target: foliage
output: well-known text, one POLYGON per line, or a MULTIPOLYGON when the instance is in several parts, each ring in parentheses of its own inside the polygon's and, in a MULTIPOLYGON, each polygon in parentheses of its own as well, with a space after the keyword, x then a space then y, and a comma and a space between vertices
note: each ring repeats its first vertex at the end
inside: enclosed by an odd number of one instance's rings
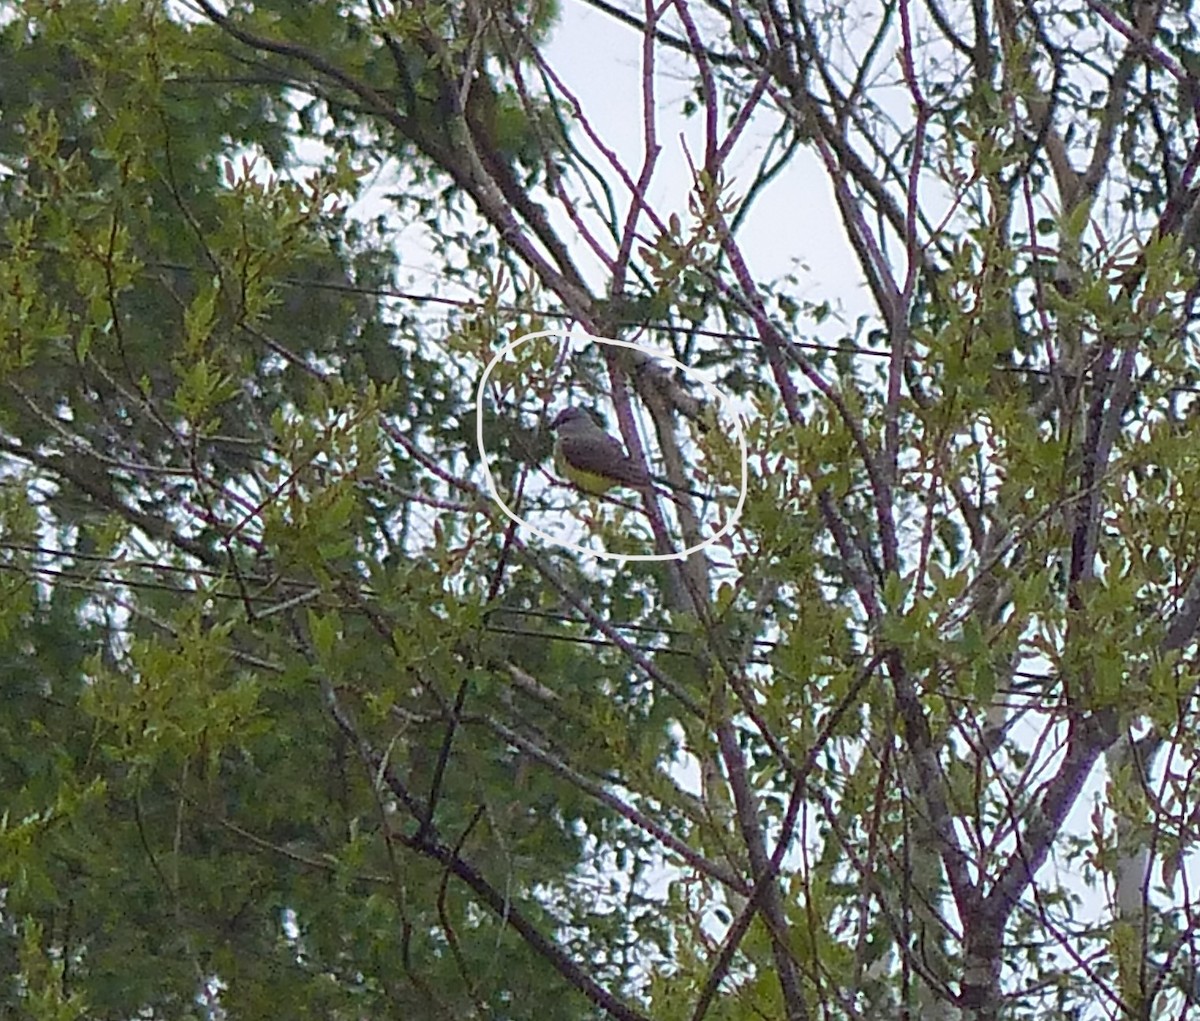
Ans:
POLYGON ((0 677, 0 950, 3 1012, 42 1018, 208 1017, 685 1018, 1177 1016, 1193 1005, 1194 638, 1200 615, 1194 416, 1199 82, 1191 10, 1144 6, 874 5, 673 2, 659 13, 594 6, 639 32, 646 162, 623 166, 550 58, 557 4, 31 0, 5 6, 0 38, 0 677), (761 206, 782 217, 806 186, 798 153, 817 155, 864 283, 862 309, 812 299, 807 276, 760 281, 746 231, 761 206), (586 499, 553 480, 544 425, 568 399, 610 406, 606 427, 673 480, 712 488, 712 500, 586 499), (500 512, 484 479, 530 524, 621 554, 668 553, 728 520, 741 461, 733 429, 685 378, 626 348, 543 343, 503 353, 508 340, 564 324, 665 349, 746 408, 747 503, 727 538, 684 561, 594 560, 538 538, 500 512), (686 199, 659 207, 660 81, 683 73, 693 85, 679 112, 700 122, 686 199))

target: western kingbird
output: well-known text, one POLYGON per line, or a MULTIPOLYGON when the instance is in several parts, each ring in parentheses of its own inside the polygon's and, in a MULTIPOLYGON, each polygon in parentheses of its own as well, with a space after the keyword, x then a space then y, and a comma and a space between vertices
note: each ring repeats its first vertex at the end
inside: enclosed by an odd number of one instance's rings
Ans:
POLYGON ((643 491, 660 486, 702 498, 703 494, 683 488, 649 474, 644 467, 629 456, 621 442, 604 431, 584 409, 570 406, 557 415, 550 427, 556 434, 554 453, 555 464, 561 474, 585 492, 600 495, 619 485, 643 491))

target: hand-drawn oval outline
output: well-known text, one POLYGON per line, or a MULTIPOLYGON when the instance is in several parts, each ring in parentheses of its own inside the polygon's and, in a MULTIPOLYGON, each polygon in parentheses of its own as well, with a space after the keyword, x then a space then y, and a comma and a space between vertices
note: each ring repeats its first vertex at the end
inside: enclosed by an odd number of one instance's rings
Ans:
POLYGON ((483 398, 485 385, 494 367, 510 352, 527 342, 549 337, 561 337, 570 342, 576 340, 595 342, 637 350, 696 379, 705 392, 719 404, 726 405, 726 400, 711 384, 695 375, 693 370, 669 356, 632 342, 563 330, 551 329, 525 334, 504 346, 486 366, 477 388, 476 397, 477 444, 491 497, 509 519, 549 542, 582 554, 602 559, 650 562, 668 560, 682 560, 714 543, 729 533, 739 520, 745 504, 748 485, 748 457, 743 422, 740 414, 731 409, 739 446, 741 461, 741 484, 738 502, 729 520, 721 530, 705 541, 685 550, 668 554, 621 554, 589 549, 553 536, 516 515, 499 496, 490 468, 483 437, 483 398))

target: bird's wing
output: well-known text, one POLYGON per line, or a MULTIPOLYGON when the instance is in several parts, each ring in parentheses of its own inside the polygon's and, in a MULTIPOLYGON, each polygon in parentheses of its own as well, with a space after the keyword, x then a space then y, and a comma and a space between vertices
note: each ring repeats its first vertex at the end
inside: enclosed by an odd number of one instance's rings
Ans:
POLYGON ((598 432, 588 436, 564 436, 561 440, 562 454, 569 464, 581 471, 592 473, 630 486, 644 486, 650 482, 650 477, 626 453, 621 443, 605 433, 598 432))

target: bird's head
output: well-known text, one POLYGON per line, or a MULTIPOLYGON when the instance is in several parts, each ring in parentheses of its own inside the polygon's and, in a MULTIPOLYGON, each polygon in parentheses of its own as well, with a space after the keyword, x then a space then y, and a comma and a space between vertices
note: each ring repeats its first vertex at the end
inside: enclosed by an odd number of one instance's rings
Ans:
POLYGON ((579 407, 568 407, 558 413, 550 425, 550 430, 557 431, 564 427, 570 428, 582 425, 594 425, 588 413, 579 407))

